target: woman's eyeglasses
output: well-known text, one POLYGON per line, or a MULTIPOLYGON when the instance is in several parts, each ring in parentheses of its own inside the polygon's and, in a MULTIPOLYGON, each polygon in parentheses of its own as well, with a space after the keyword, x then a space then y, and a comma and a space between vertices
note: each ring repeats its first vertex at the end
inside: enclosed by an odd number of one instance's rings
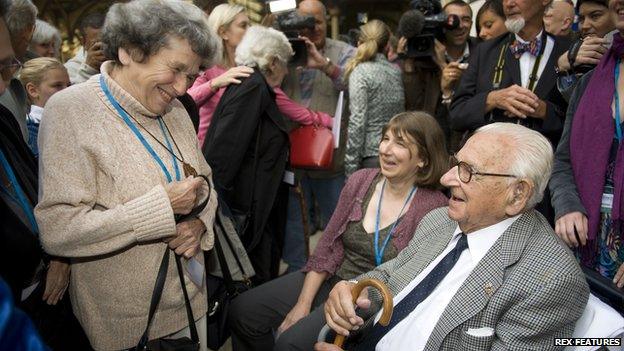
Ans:
POLYGON ((449 160, 450 168, 458 167, 458 173, 460 181, 464 183, 469 183, 474 175, 485 176, 505 177, 514 178, 518 177, 515 175, 508 174, 490 173, 480 172, 475 170, 473 166, 465 162, 457 160, 456 155, 451 155, 449 160))

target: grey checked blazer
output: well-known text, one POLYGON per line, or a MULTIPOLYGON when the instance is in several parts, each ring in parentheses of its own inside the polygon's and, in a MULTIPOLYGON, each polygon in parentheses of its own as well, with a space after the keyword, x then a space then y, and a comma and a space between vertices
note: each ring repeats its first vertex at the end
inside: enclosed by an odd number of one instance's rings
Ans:
MULTIPOLYGON (((425 350, 553 350, 561 348, 553 346, 553 337, 571 337, 576 322, 587 304, 589 291, 585 278, 572 254, 556 236, 546 220, 538 213, 532 210, 520 217, 505 231, 471 273, 445 309, 426 344, 425 350), (495 331, 493 336, 477 337, 465 333, 470 328, 479 328, 492 327, 495 331)), ((410 243, 396 258, 357 278, 376 278, 386 283, 394 295, 401 291, 409 282, 443 251, 451 239, 458 223, 448 218, 446 207, 434 210, 423 218, 410 243)), ((379 309, 380 296, 373 290, 370 295, 374 311, 379 309)), ((368 328, 372 323, 372 317, 367 322, 368 328)))

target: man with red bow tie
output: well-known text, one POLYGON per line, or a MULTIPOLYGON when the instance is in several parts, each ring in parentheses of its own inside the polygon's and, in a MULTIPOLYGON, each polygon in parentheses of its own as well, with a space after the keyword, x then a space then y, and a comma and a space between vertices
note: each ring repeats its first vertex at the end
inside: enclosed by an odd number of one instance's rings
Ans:
MULTIPOLYGON (((462 132, 472 131, 483 125, 495 122, 509 122, 523 125, 539 132, 548 138, 555 148, 562 132, 567 104, 557 89, 555 67, 558 57, 569 48, 571 42, 566 38, 553 36, 544 30, 543 19, 544 12, 551 0, 503 0, 503 7, 506 18, 505 24, 510 33, 480 44, 471 56, 470 64, 461 81, 450 107, 450 123, 452 129, 462 132)), ((537 208, 552 224, 553 213, 547 193, 544 200, 537 208)))
POLYGON ((556 88, 556 74, 554 68, 558 57, 569 48, 569 41, 564 38, 556 38, 545 31, 543 23, 543 14, 551 0, 503 0, 504 11, 507 18, 505 23, 510 33, 480 44, 471 57, 471 61, 451 104, 450 111, 450 122, 453 129, 460 131, 471 131, 483 125, 497 121, 519 123, 544 134, 555 146, 562 130, 566 104, 556 88))

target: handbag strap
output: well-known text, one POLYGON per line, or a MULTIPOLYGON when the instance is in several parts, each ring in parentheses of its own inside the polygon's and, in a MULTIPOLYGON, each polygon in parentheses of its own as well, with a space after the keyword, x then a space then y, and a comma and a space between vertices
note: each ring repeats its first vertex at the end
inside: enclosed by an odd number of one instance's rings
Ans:
MULTIPOLYGON (((170 251, 168 246, 163 256, 158 272, 151 299, 148 315, 148 321, 144 332, 136 348, 138 350, 144 350, 149 340, 148 332, 158 305, 159 304, 166 279, 169 263, 170 251)), ((180 261, 180 257, 174 254, 177 268, 185 301, 186 310, 189 321, 189 325, 192 341, 199 342, 197 331, 193 317, 188 295, 184 281, 182 269, 180 261)), ((201 204, 196 207, 188 215, 176 215, 175 220, 176 224, 187 220, 196 216, 205 209, 211 197, 211 186, 208 177, 201 175, 197 175, 204 179, 208 186, 208 193, 207 197, 201 204)))
POLYGON ((220 267, 221 267, 221 271, 223 275, 223 280, 228 294, 234 294, 235 290, 232 277, 227 264, 218 236, 215 235, 215 248, 220 267))
MULTIPOLYGON (((232 253, 239 268, 243 277, 244 281, 249 284, 250 283, 249 276, 247 275, 238 255, 237 255, 233 244, 226 231, 220 216, 216 216, 216 220, 218 224, 223 229, 224 235, 223 235, 229 248, 232 253)), ((221 256, 223 253, 221 245, 216 240, 217 236, 215 234, 215 245, 219 244, 217 252, 217 256, 219 256, 219 251, 221 251, 221 256)), ((227 269, 227 273, 232 281, 231 275, 228 267, 227 269)), ((224 262, 227 267, 227 261, 225 261, 225 257, 223 256, 224 262)), ((221 265, 221 260, 220 263, 221 265)))
POLYGON ((209 202, 211 197, 211 193, 212 189, 209 178, 206 176, 198 173, 197 177, 203 178, 206 182, 208 186, 208 194, 206 199, 196 207, 192 209, 190 213, 184 215, 180 214, 176 214, 174 217, 176 224, 192 219, 196 217, 204 210, 209 202))
MULTIPOLYGON (((144 350, 146 347, 149 340, 149 330, 158 305, 162 296, 163 291, 168 269, 170 253, 170 249, 167 248, 163 256, 159 269, 157 277, 153 291, 148 314, 148 321, 144 332, 135 350, 144 350)), ((184 297, 187 316, 189 323, 189 327, 192 341, 199 342, 198 332, 195 324, 188 294, 184 281, 180 258, 178 255, 174 255, 184 297)))
POLYGON ((166 279, 169 261, 170 251, 168 246, 163 256, 159 269, 152 295, 149 309, 148 318, 147 324, 144 332, 137 346, 136 350, 141 350, 145 349, 148 341, 148 332, 150 327, 157 307, 161 298, 164 285, 166 279))
POLYGON ((194 342, 199 342, 198 334, 194 319, 190 302, 188 295, 184 278, 184 274, 182 270, 181 260, 179 255, 175 255, 176 265, 181 285, 184 297, 187 316, 188 319, 191 338, 194 342))

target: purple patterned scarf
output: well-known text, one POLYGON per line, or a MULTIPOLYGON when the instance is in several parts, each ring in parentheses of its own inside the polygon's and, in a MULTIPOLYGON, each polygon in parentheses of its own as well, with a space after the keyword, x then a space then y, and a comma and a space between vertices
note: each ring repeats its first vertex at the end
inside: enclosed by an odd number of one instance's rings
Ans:
MULTIPOLYGON (((588 215, 588 244, 579 249, 582 262, 590 266, 596 254, 596 239, 599 231, 601 202, 611 145, 615 134, 615 125, 611 106, 614 96, 614 70, 618 57, 624 56, 624 38, 617 33, 614 37, 611 49, 607 51, 595 69, 578 105, 571 128, 570 141, 570 157, 575 180, 581 201, 588 215)), ((612 214, 614 229, 620 234, 619 228, 624 217, 624 154, 621 145, 618 149, 614 174, 614 198, 612 214)))

